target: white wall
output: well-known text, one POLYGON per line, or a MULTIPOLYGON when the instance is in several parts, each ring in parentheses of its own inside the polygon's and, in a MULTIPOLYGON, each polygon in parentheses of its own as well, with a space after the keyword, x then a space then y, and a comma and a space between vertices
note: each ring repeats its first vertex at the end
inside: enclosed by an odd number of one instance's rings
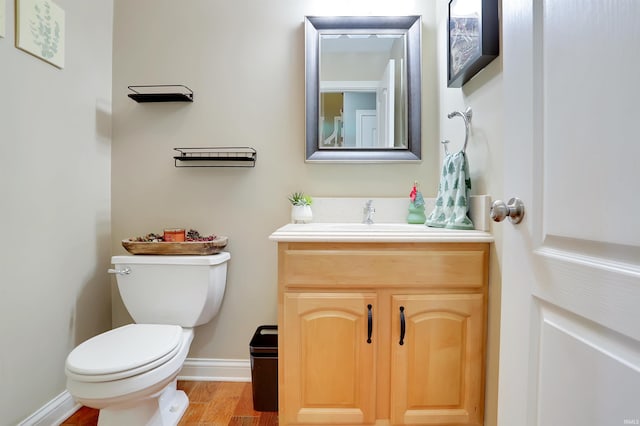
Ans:
MULTIPOLYGON (((453 152, 461 149, 464 143, 465 129, 463 120, 459 117, 448 119, 447 114, 455 110, 463 111, 470 106, 473 112, 471 134, 466 152, 468 157, 472 186, 472 194, 489 194, 494 199, 504 199, 502 170, 503 126, 502 57, 497 58, 461 88, 447 88, 447 30, 448 0, 437 0, 438 42, 438 86, 440 94, 439 111, 440 140, 450 139, 449 150, 453 152)), ((485 422, 486 426, 495 425, 497 420, 497 401, 501 284, 502 230, 503 224, 496 224, 492 222, 490 227, 495 239, 490 252, 490 279, 488 304, 487 367, 486 381, 486 404, 485 422)))
POLYGON ((112 1, 55 0, 66 11, 66 65, 60 70, 14 47, 14 1, 7 0, 5 12, 7 29, 5 38, 0 38, 0 216, 2 243, 0 247, 0 384, 0 425, 15 425, 65 390, 64 362, 69 351, 80 342, 110 327, 109 280, 105 273, 110 257, 110 198, 112 1))
MULTIPOLYGON (((169 227, 188 227, 229 236, 228 250, 232 256, 228 274, 227 290, 219 316, 212 322, 197 328, 189 357, 203 358, 249 359, 249 340, 258 325, 276 323, 277 268, 275 243, 268 240, 269 234, 289 221, 290 207, 286 195, 299 189, 315 196, 408 196, 414 179, 421 182, 425 196, 434 196, 437 188, 438 136, 436 69, 435 62, 436 33, 434 3, 408 0, 369 2, 337 0, 291 0, 263 1, 193 0, 186 2, 163 0, 115 1, 114 17, 113 139, 112 212, 112 251, 116 254, 124 253, 120 240, 169 227), (421 164, 399 165, 328 165, 304 163, 305 116, 304 107, 304 41, 303 20, 305 15, 353 15, 419 14, 423 16, 423 151, 425 159, 421 164), (253 146, 258 152, 256 168, 173 168, 173 147, 253 146), (127 97, 127 84, 185 84, 195 91, 194 104, 138 104, 127 97)), ((131 321, 114 289, 114 326, 131 321)))

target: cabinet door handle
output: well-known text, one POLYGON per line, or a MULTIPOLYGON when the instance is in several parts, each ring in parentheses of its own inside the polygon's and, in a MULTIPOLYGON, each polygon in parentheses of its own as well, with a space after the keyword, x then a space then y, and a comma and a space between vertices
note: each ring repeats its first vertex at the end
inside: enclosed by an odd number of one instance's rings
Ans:
POLYGON ((405 317, 404 311, 404 307, 400 305, 400 336, 399 345, 404 345, 404 340, 406 328, 405 317))
POLYGON ((372 309, 372 305, 368 303, 367 309, 368 307, 368 328, 367 339, 367 343, 371 344, 372 340, 371 341, 373 322, 372 309))

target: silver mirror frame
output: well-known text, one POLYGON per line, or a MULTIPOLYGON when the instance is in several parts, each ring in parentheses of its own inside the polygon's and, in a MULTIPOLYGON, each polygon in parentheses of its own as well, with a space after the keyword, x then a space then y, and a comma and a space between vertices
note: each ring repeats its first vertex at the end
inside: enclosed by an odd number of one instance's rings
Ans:
POLYGON ((306 16, 305 21, 305 88, 306 120, 306 162, 321 162, 344 163, 367 162, 373 163, 382 162, 416 162, 421 160, 421 66, 422 60, 421 49, 422 33, 420 16, 306 16), (407 149, 377 149, 373 150, 359 149, 319 149, 319 99, 320 95, 319 78, 319 35, 322 30, 402 30, 406 32, 407 90, 407 149))

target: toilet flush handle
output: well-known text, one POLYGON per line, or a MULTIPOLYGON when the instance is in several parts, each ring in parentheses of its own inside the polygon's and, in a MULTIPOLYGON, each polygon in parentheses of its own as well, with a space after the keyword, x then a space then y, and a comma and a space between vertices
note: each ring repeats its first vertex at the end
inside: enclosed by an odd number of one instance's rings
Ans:
POLYGON ((108 269, 107 272, 111 274, 126 275, 130 274, 131 273, 131 269, 128 267, 123 268, 125 269, 108 269))

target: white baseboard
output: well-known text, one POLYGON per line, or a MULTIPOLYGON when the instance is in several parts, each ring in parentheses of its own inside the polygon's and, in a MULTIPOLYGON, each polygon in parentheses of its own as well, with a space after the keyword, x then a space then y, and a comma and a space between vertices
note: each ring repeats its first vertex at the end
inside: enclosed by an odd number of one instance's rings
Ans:
MULTIPOLYGON (((202 381, 228 381, 247 382, 251 381, 251 373, 250 360, 205 359, 201 358, 187 358, 178 377, 179 380, 202 381)), ((59 425, 82 406, 77 404, 69 392, 65 391, 47 403, 30 416, 18 424, 18 426, 44 426, 59 425)))
POLYGON ((59 425, 82 406, 75 401, 69 392, 65 390, 30 416, 18 424, 18 426, 44 426, 59 425))
POLYGON ((178 377, 179 380, 202 381, 228 381, 247 382, 251 381, 251 373, 250 360, 217 359, 195 358, 187 358, 178 377))

